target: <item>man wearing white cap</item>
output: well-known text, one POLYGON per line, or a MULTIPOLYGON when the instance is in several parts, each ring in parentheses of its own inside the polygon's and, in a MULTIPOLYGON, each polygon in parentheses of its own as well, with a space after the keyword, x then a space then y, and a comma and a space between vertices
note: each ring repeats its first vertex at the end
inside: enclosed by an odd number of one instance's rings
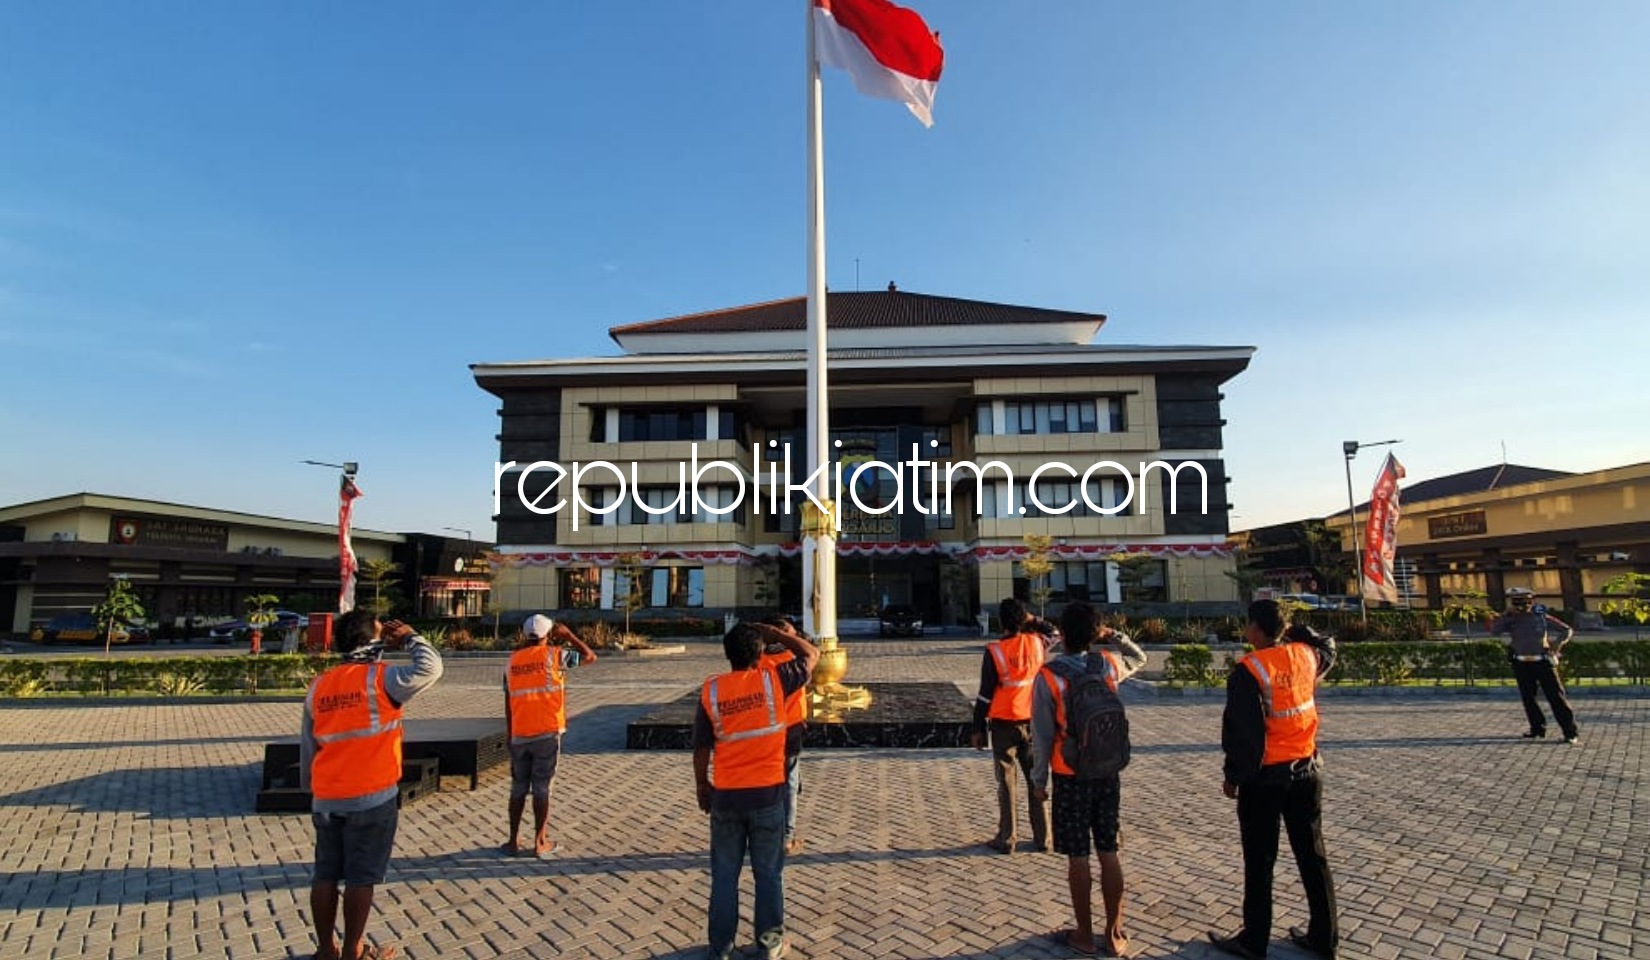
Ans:
POLYGON ((504 678, 506 720, 509 727, 512 783, 509 803, 510 837, 503 850, 511 856, 522 852, 518 834, 528 791, 532 791, 535 823, 535 856, 552 853, 556 845, 547 835, 550 789, 558 762, 565 723, 564 671, 596 662, 596 654, 568 628, 539 613, 523 622, 523 645, 511 656, 504 678))

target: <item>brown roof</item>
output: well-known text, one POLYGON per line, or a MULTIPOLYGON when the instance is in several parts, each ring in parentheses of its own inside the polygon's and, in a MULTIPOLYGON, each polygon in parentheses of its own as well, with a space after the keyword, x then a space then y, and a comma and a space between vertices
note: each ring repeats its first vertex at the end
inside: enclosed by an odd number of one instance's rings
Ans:
MULTIPOLYGON (((835 292, 827 294, 828 325, 833 329, 903 328, 945 326, 993 326, 1009 324, 1086 322, 1098 326, 1106 321, 1105 315, 1020 306, 897 291, 835 292)), ((613 327, 608 332, 616 340, 623 335, 645 333, 724 333, 806 330, 806 301, 803 296, 749 305, 613 327)))

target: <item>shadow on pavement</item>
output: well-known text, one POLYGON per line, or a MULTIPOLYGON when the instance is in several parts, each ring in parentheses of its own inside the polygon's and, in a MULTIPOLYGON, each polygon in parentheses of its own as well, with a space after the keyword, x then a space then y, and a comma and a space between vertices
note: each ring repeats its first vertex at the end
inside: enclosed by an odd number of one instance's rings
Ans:
POLYGON ((238 817, 250 813, 251 799, 261 786, 261 761, 232 766, 210 766, 179 768, 142 768, 110 770, 84 777, 0 796, 0 807, 39 807, 62 806, 77 812, 124 812, 145 815, 152 819, 180 819, 238 817))

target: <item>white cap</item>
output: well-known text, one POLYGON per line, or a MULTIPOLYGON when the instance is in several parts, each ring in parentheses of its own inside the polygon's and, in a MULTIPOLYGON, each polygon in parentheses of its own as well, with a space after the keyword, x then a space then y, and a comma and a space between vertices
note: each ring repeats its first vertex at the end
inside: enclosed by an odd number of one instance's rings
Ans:
POLYGON ((526 619, 523 625, 523 633, 530 637, 539 638, 548 637, 556 623, 550 618, 541 614, 536 614, 526 619))
POLYGON ((1533 590, 1525 587, 1510 587, 1506 592, 1509 597, 1533 597, 1533 590))

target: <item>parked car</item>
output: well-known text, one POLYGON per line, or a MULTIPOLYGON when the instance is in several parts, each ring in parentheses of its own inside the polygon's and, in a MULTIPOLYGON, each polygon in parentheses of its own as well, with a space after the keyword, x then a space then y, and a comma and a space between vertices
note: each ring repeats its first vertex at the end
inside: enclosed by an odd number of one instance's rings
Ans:
MULTIPOLYGON (((264 624, 260 628, 266 637, 278 636, 289 628, 295 626, 301 631, 307 628, 308 622, 307 615, 285 610, 271 611, 275 619, 271 622, 264 624)), ((244 619, 236 619, 217 624, 209 628, 207 635, 208 640, 217 643, 227 643, 243 639, 245 634, 252 628, 244 619)))
POLYGON ((879 636, 919 636, 923 634, 924 624, 922 618, 912 606, 901 604, 892 604, 883 608, 879 614, 879 636))
MULTIPOLYGON (((57 616, 51 619, 45 626, 33 628, 30 635, 32 641, 42 643, 95 643, 104 641, 105 635, 90 612, 57 616)), ((150 636, 148 628, 141 624, 115 625, 110 639, 113 644, 149 642, 150 636)))

